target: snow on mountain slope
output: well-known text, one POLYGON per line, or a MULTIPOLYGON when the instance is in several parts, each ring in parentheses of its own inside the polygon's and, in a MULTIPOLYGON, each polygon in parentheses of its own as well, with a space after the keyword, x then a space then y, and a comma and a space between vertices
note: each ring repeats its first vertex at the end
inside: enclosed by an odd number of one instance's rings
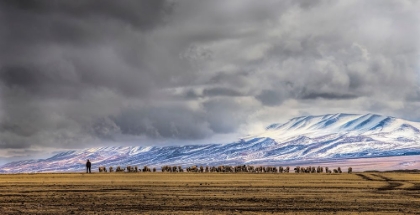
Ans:
POLYGON ((197 165, 214 165, 261 164, 285 165, 293 163, 317 161, 324 161, 348 158, 385 157, 387 156, 416 155, 420 154, 420 123, 384 116, 373 114, 360 115, 356 114, 331 114, 316 116, 305 116, 294 118, 283 124, 273 124, 267 127, 264 132, 244 138, 239 141, 228 144, 216 144, 156 147, 152 146, 144 147, 137 146, 129 147, 99 147, 76 151, 63 152, 47 159, 23 161, 9 163, 0 167, 0 172, 36 172, 83 171, 86 159, 92 160, 95 167, 101 165, 107 166, 146 165, 159 168, 163 165, 180 165, 184 166, 197 165))
POLYGON ((387 138, 392 137, 396 138, 403 136, 418 137, 420 125, 418 122, 412 122, 392 117, 382 116, 374 114, 359 115, 355 114, 328 114, 330 115, 312 116, 306 116, 294 118, 284 124, 275 124, 268 126, 265 132, 255 135, 269 137, 281 142, 290 138, 302 136, 306 136, 310 138, 315 138, 329 134, 346 134, 354 136, 357 135, 373 135, 387 138))

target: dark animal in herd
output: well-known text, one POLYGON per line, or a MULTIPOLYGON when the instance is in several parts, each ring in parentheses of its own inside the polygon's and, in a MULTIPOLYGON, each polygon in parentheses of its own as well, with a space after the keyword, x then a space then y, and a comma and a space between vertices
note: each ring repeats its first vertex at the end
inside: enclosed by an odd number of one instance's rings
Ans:
MULTIPOLYGON (((105 166, 100 166, 99 168, 99 172, 107 172, 107 170, 105 166)), ((111 170, 110 171, 111 173, 111 170)))
MULTIPOLYGON (((290 169, 290 166, 285 167, 279 166, 278 168, 274 166, 259 166, 255 167, 250 165, 246 165, 230 166, 226 165, 214 166, 197 166, 196 165, 189 167, 185 168, 185 172, 207 173, 211 172, 230 173, 284 173, 289 173, 290 169)), ((142 170, 136 166, 128 166, 124 168, 117 165, 115 172, 126 172, 130 173, 143 172, 155 172, 158 170, 155 168, 151 168, 144 166, 142 170)), ((303 167, 298 166, 293 169, 295 173, 324 173, 324 167, 318 166, 317 167, 313 166, 303 167)), ((169 172, 171 173, 184 172, 184 169, 180 166, 170 166, 166 165, 161 167, 161 172, 169 172)), ((325 173, 334 173, 338 174, 343 172, 339 166, 337 169, 330 170, 328 167, 325 167, 325 173)), ((98 168, 100 173, 104 172, 108 172, 106 166, 101 166, 98 168)), ((348 173, 351 174, 352 172, 352 167, 348 167, 348 173)), ((109 172, 114 172, 114 168, 109 166, 109 172)))
MULTIPOLYGON (((323 173, 324 171, 324 167, 319 166, 317 167, 312 166, 304 167, 302 167, 298 166, 294 168, 295 173, 323 173)), ((328 167, 325 168, 326 172, 327 173, 329 172, 328 167)))

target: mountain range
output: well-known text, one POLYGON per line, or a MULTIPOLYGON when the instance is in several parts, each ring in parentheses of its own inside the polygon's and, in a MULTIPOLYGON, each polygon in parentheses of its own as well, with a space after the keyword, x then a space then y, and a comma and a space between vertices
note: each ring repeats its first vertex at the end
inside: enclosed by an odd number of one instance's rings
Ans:
POLYGON ((346 114, 340 113, 324 115, 295 117, 287 122, 269 125, 263 132, 242 138, 235 142, 226 144, 216 144, 173 146, 151 146, 113 147, 100 147, 62 152, 46 159, 20 161, 8 163, 0 167, 0 173, 35 172, 75 172, 84 170, 85 161, 90 158, 94 167, 103 166, 124 166, 131 165, 155 167, 159 169, 164 165, 180 165, 185 167, 195 165, 238 165, 242 164, 259 165, 295 165, 318 162, 326 162, 335 160, 412 155, 420 155, 420 123, 376 114, 346 114))

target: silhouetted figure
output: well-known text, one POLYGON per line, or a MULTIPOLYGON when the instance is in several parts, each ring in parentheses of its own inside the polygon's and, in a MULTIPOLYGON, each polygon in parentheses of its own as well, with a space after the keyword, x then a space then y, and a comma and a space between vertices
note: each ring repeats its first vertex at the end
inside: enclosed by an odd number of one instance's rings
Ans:
POLYGON ((86 163, 86 173, 91 173, 91 161, 90 163, 89 158, 86 163))

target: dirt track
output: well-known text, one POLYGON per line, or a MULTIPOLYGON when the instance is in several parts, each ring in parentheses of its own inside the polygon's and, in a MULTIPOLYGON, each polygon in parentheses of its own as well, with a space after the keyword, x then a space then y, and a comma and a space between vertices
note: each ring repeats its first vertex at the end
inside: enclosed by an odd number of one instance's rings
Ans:
POLYGON ((30 174, 0 175, 0 214, 265 214, 279 213, 286 214, 420 214, 420 174, 396 173, 318 174, 233 174, 149 173, 76 174, 30 174))

